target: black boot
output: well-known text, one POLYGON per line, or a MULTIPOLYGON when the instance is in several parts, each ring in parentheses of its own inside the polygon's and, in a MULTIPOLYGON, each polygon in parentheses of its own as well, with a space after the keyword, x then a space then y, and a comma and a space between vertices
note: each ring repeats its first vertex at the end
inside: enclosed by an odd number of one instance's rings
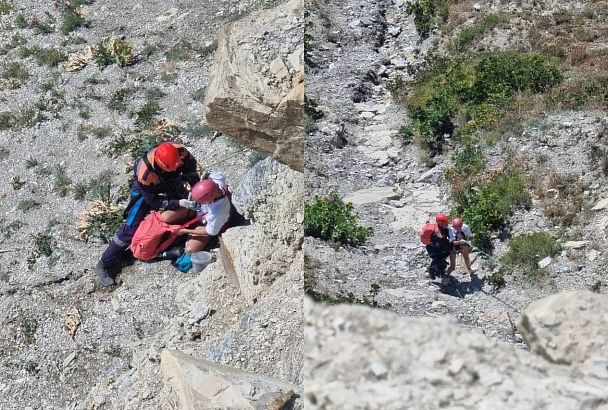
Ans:
POLYGON ((97 264, 95 268, 98 280, 103 287, 109 287, 115 285, 115 281, 110 275, 108 269, 110 266, 101 259, 100 259, 97 264))
POLYGON ((165 250, 167 251, 162 252, 157 255, 157 259, 164 260, 172 260, 177 259, 182 255, 184 251, 184 247, 172 247, 172 248, 165 250))

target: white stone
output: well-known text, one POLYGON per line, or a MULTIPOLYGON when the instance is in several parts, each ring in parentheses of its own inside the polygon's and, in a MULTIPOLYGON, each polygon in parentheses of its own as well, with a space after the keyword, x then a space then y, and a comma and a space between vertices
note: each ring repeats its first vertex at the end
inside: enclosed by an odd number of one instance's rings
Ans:
POLYGON ((597 257, 602 253, 594 249, 592 249, 592 251, 591 249, 587 255, 587 258, 591 261, 593 261, 597 259, 597 257))
POLYGON ((600 200, 595 206, 590 209, 594 210, 602 210, 608 207, 608 198, 607 198, 600 200))
POLYGON ((397 199, 401 197, 401 195, 395 191, 395 187, 376 187, 372 188, 369 188, 357 191, 350 194, 344 198, 344 202, 349 202, 354 204, 352 205, 361 205, 370 203, 379 202, 385 199, 397 199))
POLYGON ((552 259, 549 255, 538 262, 538 264, 539 268, 543 269, 549 265, 552 261, 552 259))
POLYGON ((563 248, 570 249, 579 249, 583 248, 589 244, 589 241, 567 241, 563 244, 563 248))

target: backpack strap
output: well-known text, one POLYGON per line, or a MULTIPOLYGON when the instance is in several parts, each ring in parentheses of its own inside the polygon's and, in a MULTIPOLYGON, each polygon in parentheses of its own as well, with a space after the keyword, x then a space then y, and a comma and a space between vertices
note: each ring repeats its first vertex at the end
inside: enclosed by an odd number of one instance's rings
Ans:
POLYGON ((194 218, 184 224, 179 226, 176 230, 177 231, 178 231, 192 224, 201 220, 206 214, 207 213, 200 213, 202 214, 198 215, 194 218))
POLYGON ((149 177, 150 173, 155 172, 156 174, 156 170, 154 167, 150 162, 148 158, 148 153, 147 153, 143 155, 142 159, 147 169, 144 174, 143 178, 146 179, 149 177))
POLYGON ((201 220, 206 214, 207 213, 201 213, 201 214, 196 216, 196 217, 172 230, 171 233, 168 238, 159 245, 160 250, 161 249, 165 249, 174 241, 176 237, 178 232, 182 229, 196 222, 201 220))

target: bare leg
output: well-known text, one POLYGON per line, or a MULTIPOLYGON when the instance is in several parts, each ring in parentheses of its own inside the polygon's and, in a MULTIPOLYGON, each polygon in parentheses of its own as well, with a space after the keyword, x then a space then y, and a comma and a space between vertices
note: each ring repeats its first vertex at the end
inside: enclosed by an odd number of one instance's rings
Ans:
POLYGON ((446 273, 448 275, 455 270, 456 258, 456 253, 455 251, 451 251, 450 254, 450 262, 449 267, 446 273))
POLYGON ((188 217, 191 210, 184 208, 179 208, 174 210, 167 210, 162 212, 160 217, 163 222, 171 224, 177 224, 181 222, 185 222, 185 219, 188 217))
POLYGON ((463 246, 462 249, 462 253, 465 264, 468 271, 471 275, 477 271, 474 269, 472 269, 471 264, 469 257, 470 248, 467 246, 463 246))
POLYGON ((195 236, 197 237, 190 236, 185 245, 185 249, 186 253, 191 254, 200 251, 204 250, 204 249, 213 236, 204 235, 202 236, 195 236))

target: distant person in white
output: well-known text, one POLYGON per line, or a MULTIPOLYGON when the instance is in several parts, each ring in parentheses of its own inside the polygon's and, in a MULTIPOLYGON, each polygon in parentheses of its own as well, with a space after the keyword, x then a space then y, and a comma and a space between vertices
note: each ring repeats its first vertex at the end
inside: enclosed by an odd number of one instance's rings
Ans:
POLYGON ((447 272, 448 274, 455 270, 456 260, 457 253, 462 253, 463 259, 468 272, 471 275, 475 274, 476 270, 471 267, 470 259, 469 256, 471 248, 468 242, 473 237, 470 227, 459 218, 455 218, 449 228, 449 232, 448 237, 450 242, 453 246, 453 249, 450 255, 450 265, 447 272))

